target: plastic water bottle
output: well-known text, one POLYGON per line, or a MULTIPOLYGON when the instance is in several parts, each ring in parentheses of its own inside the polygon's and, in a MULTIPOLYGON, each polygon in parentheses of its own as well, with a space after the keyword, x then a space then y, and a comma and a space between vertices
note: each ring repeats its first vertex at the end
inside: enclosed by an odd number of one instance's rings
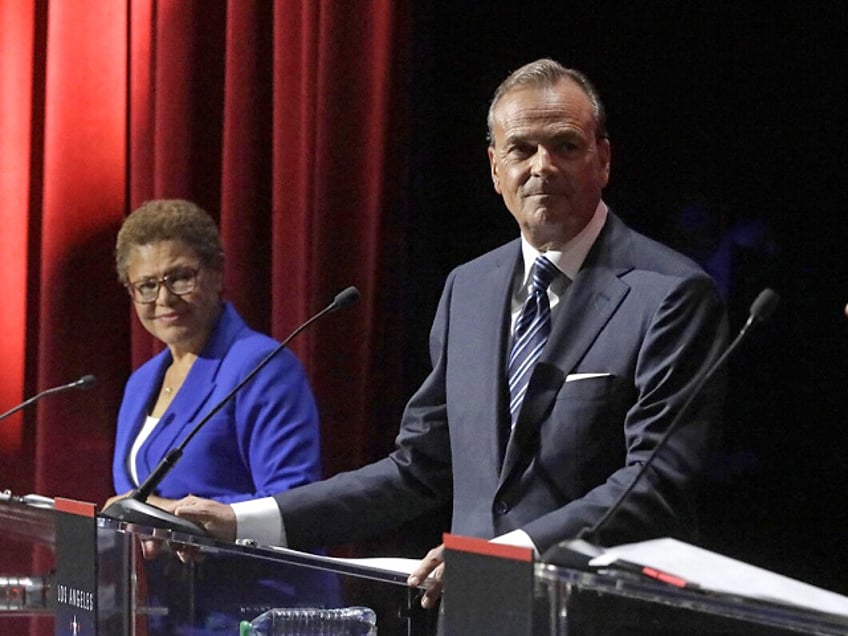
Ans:
POLYGON ((368 607, 350 607, 333 609, 293 608, 274 608, 263 613, 251 621, 242 621, 240 625, 240 636, 376 636, 376 613, 368 607))

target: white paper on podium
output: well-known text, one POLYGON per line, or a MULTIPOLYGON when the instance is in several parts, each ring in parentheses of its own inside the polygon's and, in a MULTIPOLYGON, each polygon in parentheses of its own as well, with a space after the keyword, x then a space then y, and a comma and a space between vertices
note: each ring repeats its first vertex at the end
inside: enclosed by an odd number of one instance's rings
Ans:
MULTIPOLYGON (((329 562, 346 563, 370 569, 394 574, 398 574, 408 577, 421 563, 421 559, 416 559, 401 557, 379 557, 349 558, 326 556, 322 556, 321 559, 329 562)), ((292 552, 298 554, 309 555, 295 550, 273 546, 266 546, 274 550, 292 552)), ((433 578, 431 574, 419 587, 428 587, 433 578)))
POLYGON ((833 614, 848 616, 848 597, 825 590, 725 556, 670 538, 664 538, 643 542, 623 545, 608 549, 589 563, 595 567, 610 566, 617 560, 654 568, 681 578, 706 590, 800 607, 833 614))
POLYGON ((332 561, 344 562, 399 574, 410 575, 420 564, 422 560, 400 557, 378 557, 356 558, 350 558, 330 557, 332 561))

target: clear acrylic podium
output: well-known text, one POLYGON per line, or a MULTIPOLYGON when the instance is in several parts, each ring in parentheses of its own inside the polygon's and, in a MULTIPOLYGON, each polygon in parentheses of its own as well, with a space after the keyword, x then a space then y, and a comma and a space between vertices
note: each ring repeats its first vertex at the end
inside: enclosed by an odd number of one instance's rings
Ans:
MULTIPOLYGON (((82 622, 82 612, 90 606, 97 631, 77 630, 86 634, 149 636, 181 634, 238 634, 238 620, 251 620, 270 607, 317 608, 369 607, 375 611, 378 636, 421 636, 439 633, 449 636, 476 634, 583 636, 674 636, 787 636, 793 634, 848 635, 848 617, 723 594, 681 589, 624 572, 585 572, 532 561, 493 560, 485 555, 467 555, 462 567, 453 567, 449 557, 443 615, 419 608, 418 591, 407 588, 405 572, 375 566, 371 560, 343 560, 262 546, 234 544, 144 527, 92 516, 96 589, 91 601, 81 594, 59 595, 74 600, 81 611, 68 621, 57 608, 58 574, 46 569, 29 572, 2 572, 0 576, 30 574, 44 586, 44 602, 0 611, 0 634, 68 634, 82 622), (151 535, 166 541, 192 545, 197 551, 197 561, 184 565, 170 552, 148 562, 141 557, 140 540, 151 535), (23 618, 55 616, 55 632, 27 626, 18 628, 23 618), (462 617, 464 629, 457 632, 448 618, 462 617)), ((18 503, 0 502, 0 547, 4 549, 55 549, 58 563, 63 552, 80 553, 81 543, 63 544, 63 534, 55 531, 60 512, 33 508, 18 503)))
POLYGON ((848 615, 812 610, 798 605, 756 599, 753 589, 748 595, 711 592, 693 585, 681 587, 621 569, 582 571, 534 561, 530 549, 498 545, 476 539, 445 535, 448 585, 450 589, 443 602, 446 606, 443 633, 447 636, 456 636, 475 630, 487 634, 574 636, 736 636, 848 635, 848 615))
MULTIPOLYGON (((270 608, 330 609, 360 606, 375 610, 378 633, 416 636, 435 633, 436 614, 421 609, 417 591, 406 586, 406 574, 353 561, 260 546, 225 543, 208 538, 128 524, 100 517, 92 519, 92 541, 97 555, 90 560, 96 579, 93 601, 72 585, 62 585, 67 574, 53 568, 62 564, 64 555, 85 553, 86 538, 69 542, 59 530, 63 513, 5 501, 0 503, 0 548, 26 551, 41 549, 54 554, 26 572, 0 572, 7 580, 29 578, 45 583, 38 603, 20 598, 21 586, 14 586, 5 606, 0 604, 0 634, 84 634, 156 636, 223 634, 238 635, 240 620, 252 620, 270 608), (152 560, 144 560, 139 543, 152 535, 166 543, 175 542, 193 546, 197 551, 197 561, 184 564, 168 551, 152 560), (86 613, 91 615, 92 626, 88 626, 86 613)), ((78 568, 85 569, 90 563, 80 563, 78 568)))
POLYGON ((575 571, 537 563, 535 575, 535 633, 575 636, 750 636, 831 635, 848 634, 848 618, 789 606, 677 588, 663 583, 629 576, 625 572, 609 575, 575 571))
POLYGON ((52 634, 53 601, 52 596, 55 537, 54 514, 52 510, 12 500, 11 492, 3 491, 0 495, 0 634, 52 634))
POLYGON ((377 633, 417 636, 433 633, 436 617, 422 609, 416 599, 418 592, 406 585, 404 574, 352 561, 276 548, 219 542, 213 539, 154 529, 98 518, 97 525, 100 570, 98 588, 115 591, 99 598, 98 621, 102 634, 144 634, 151 636, 191 633, 199 636, 217 634, 238 634, 240 621, 249 621, 272 608, 290 608, 320 614, 321 610, 363 607, 372 609, 377 615, 377 633), (151 535, 164 542, 191 545, 197 552, 197 559, 183 564, 171 553, 161 554, 153 560, 144 560, 138 543, 151 535))

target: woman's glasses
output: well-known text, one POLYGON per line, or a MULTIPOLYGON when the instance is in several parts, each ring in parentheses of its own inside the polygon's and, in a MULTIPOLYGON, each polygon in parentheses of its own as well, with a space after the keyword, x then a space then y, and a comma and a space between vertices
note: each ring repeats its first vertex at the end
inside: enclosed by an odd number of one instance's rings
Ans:
POLYGON ((197 278, 200 268, 179 267, 169 272, 160 279, 147 278, 134 282, 130 282, 125 285, 130 295, 135 302, 145 304, 157 301, 161 285, 165 285, 166 289, 175 295, 180 296, 193 292, 197 285, 197 278))

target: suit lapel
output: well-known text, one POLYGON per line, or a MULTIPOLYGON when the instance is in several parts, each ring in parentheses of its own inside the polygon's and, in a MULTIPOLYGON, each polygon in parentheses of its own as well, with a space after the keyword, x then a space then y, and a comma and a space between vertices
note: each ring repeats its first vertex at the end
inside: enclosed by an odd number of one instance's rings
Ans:
POLYGON ((493 429, 487 429, 486 443, 489 447, 489 453, 496 465, 496 470, 500 472, 509 429, 508 400, 506 393, 506 362, 512 287, 515 271, 521 257, 520 241, 516 240, 503 250, 494 267, 487 272, 480 284, 476 286, 466 298, 474 309, 472 325, 476 341, 475 354, 479 359, 486 377, 499 378, 497 382, 477 383, 468 387, 470 391, 480 391, 479 395, 469 396, 470 400, 486 409, 480 416, 482 422, 495 422, 493 429))
POLYGON ((503 486, 512 474, 517 474, 528 464, 535 452, 535 441, 539 427, 550 412, 554 401, 567 375, 573 371, 621 303, 629 291, 629 287, 619 277, 631 268, 627 256, 627 242, 623 224, 610 213, 605 226, 575 279, 568 288, 555 314, 550 339, 532 375, 519 417, 508 443, 499 487, 503 486))
MULTIPOLYGON (((120 440, 116 440, 116 457, 128 458, 133 444, 146 420, 148 414, 152 408, 155 400, 155 387, 160 386, 165 370, 172 359, 167 349, 157 354, 155 365, 144 370, 144 376, 139 378, 139 382, 145 389, 143 393, 139 392, 128 393, 126 400, 126 417, 127 421, 133 422, 133 426, 128 428, 120 440)), ((148 473, 139 465, 139 473, 148 473)), ((129 472, 127 469, 127 478, 131 481, 129 472)), ((126 468, 126 460, 123 464, 126 468)))
POLYGON ((207 402, 215 387, 215 376, 221 360, 207 358, 200 356, 193 364, 182 386, 151 436, 151 444, 166 451, 178 445, 189 432, 191 427, 195 425, 200 410, 207 402))
MULTIPOLYGON (((140 450, 139 456, 150 470, 159 460, 148 463, 148 451, 155 458, 159 458, 183 441, 197 421, 198 417, 205 415, 201 410, 209 407, 208 403, 216 387, 217 374, 223 359, 242 325, 228 303, 224 308, 219 322, 199 357, 194 362, 182 386, 165 412, 160 422, 140 450)), ((139 465, 139 477, 143 479, 139 465)))

